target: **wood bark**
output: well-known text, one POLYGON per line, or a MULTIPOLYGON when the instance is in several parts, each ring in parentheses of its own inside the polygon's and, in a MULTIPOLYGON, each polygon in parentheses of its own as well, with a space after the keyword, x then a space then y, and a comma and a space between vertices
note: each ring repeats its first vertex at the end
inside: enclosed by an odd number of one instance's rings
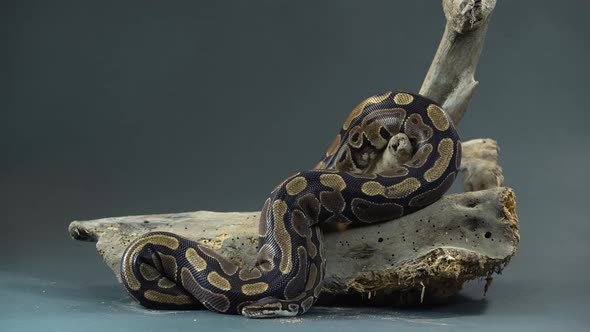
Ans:
MULTIPOLYGON (((504 188, 502 168, 498 164, 498 144, 492 139, 477 139, 463 143, 463 157, 460 170, 463 175, 463 193, 444 196, 441 200, 419 211, 395 220, 370 226, 326 234, 327 274, 319 304, 410 304, 437 301, 457 293, 465 281, 485 277, 487 291, 492 274, 501 272, 517 250, 519 236, 514 193, 510 188, 504 188)), ((108 218, 88 221, 73 221, 68 229, 73 239, 95 242, 99 253, 119 279, 119 264, 123 251, 129 243, 142 234, 152 231, 170 231, 211 247, 240 264, 252 265, 257 252, 257 226, 260 212, 235 212, 225 213, 199 211, 186 213, 108 218)), ((477 85, 474 74, 484 42, 490 16, 496 0, 443 0, 443 7, 447 20, 445 31, 420 93, 440 103, 457 126, 466 111, 477 85)))

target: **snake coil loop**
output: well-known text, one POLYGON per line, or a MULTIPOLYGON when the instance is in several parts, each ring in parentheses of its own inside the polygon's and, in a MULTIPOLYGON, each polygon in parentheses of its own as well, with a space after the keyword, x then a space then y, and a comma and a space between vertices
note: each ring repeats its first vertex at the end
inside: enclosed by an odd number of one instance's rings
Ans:
POLYGON ((367 98, 354 109, 324 156, 314 169, 300 172, 288 178, 273 190, 262 209, 259 227, 259 250, 255 266, 248 268, 239 266, 209 248, 170 233, 162 232, 149 233, 134 241, 125 251, 121 264, 122 280, 129 294, 142 305, 152 308, 185 309, 206 308, 212 311, 256 317, 294 316, 308 311, 320 294, 326 263, 321 231, 329 227, 341 229, 392 220, 420 209, 438 200, 449 188, 455 179, 461 158, 461 146, 456 130, 444 111, 432 101, 416 94, 388 92, 367 98), (403 142, 415 153, 404 162, 376 172, 374 166, 389 147, 396 150, 403 142), (397 135, 406 135, 398 142, 397 135))

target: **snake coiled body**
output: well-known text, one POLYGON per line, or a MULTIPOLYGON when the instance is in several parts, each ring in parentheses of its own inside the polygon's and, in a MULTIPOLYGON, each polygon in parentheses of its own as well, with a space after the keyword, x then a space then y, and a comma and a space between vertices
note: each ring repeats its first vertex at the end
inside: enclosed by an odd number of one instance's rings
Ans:
POLYGON ((293 316, 308 311, 320 294, 326 264, 322 238, 322 229, 341 229, 392 220, 422 208, 438 200, 451 186, 456 176, 461 157, 461 145, 454 126, 443 110, 432 101, 414 94, 389 92, 368 98, 354 109, 324 156, 314 169, 303 171, 289 177, 273 190, 263 206, 259 226, 259 253, 254 267, 240 267, 211 249, 170 233, 161 232, 149 233, 136 240, 126 249, 121 264, 121 275, 125 286, 131 296, 146 307, 181 309, 206 307, 212 311, 256 317, 293 316), (389 142, 400 133, 406 134, 414 151, 409 160, 379 173, 369 171, 386 148, 397 148, 389 142))

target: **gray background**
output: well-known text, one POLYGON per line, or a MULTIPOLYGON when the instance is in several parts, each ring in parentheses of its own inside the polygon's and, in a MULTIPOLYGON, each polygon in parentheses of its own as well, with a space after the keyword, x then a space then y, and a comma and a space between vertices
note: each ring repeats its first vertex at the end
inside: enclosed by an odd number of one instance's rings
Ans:
POLYGON ((353 106, 369 95, 389 89, 417 91, 438 45, 445 22, 439 1, 135 1, 0 1, 0 218, 2 225, 0 272, 0 330, 128 330, 135 327, 153 331, 186 329, 261 330, 316 328, 391 330, 410 329, 467 330, 519 329, 589 331, 588 275, 590 206, 587 195, 590 135, 588 131, 588 3, 584 1, 498 1, 476 77, 481 83, 468 112, 459 128, 463 140, 488 136, 499 140, 507 185, 516 189, 522 239, 518 254, 502 275, 496 278, 488 298, 482 299, 483 282, 474 282, 447 305, 420 309, 317 309, 296 320, 253 321, 205 312, 162 313, 146 311, 133 304, 90 244, 70 240, 66 231, 69 221, 113 216, 190 211, 204 209, 223 211, 258 210, 269 191, 286 175, 316 163, 353 106))

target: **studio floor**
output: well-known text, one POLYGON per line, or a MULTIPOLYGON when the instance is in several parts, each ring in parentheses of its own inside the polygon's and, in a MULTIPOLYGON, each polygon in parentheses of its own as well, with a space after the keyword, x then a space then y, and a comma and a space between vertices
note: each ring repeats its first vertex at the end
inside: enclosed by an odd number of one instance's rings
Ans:
POLYGON ((584 285, 555 285, 541 284, 534 281, 515 281, 503 276, 497 277, 492 288, 486 297, 482 296, 484 281, 473 281, 458 295, 445 304, 420 308, 401 309, 397 308, 367 308, 315 307, 306 315, 293 318, 258 320, 247 319, 240 316, 223 315, 205 311, 157 311, 144 309, 133 302, 110 275, 105 266, 93 281, 74 281, 56 277, 50 279, 15 273, 0 272, 0 331, 170 331, 300 331, 304 330, 319 331, 329 329, 337 331, 357 331, 367 329, 376 331, 589 331, 590 321, 588 314, 587 299, 590 293, 584 285), (107 280, 99 281, 102 276, 107 280))

